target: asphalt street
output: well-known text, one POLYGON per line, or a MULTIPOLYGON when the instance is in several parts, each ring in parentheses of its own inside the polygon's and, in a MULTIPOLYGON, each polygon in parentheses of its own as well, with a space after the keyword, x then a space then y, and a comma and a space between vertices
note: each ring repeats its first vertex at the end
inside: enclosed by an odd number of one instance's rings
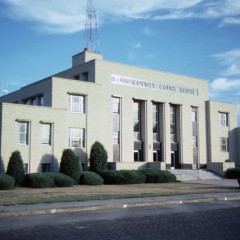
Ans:
POLYGON ((140 240, 151 239, 199 239, 203 240, 208 239, 240 239, 240 201, 224 201, 222 202, 204 203, 151 207, 117 209, 100 211, 93 211, 32 216, 0 218, 0 239, 3 240, 25 239, 23 240, 38 239, 50 240, 57 239, 71 239, 97 240, 120 239, 129 240, 136 239, 140 240))

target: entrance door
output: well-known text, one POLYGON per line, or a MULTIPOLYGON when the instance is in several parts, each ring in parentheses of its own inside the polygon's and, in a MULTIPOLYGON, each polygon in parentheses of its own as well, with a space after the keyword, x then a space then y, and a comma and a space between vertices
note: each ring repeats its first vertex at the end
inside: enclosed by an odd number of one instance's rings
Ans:
POLYGON ((175 153, 174 151, 171 151, 171 169, 175 169, 176 160, 175 153))

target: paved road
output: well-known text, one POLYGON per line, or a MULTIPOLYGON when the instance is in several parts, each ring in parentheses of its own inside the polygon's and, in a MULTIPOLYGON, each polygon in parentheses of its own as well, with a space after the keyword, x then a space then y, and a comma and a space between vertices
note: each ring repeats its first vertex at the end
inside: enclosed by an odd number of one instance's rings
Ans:
POLYGON ((46 215, 10 218, 0 218, 0 240, 7 240, 21 239, 28 240, 37 239, 51 240, 55 239, 68 240, 82 239, 87 240, 109 240, 131 240, 136 239, 140 240, 163 239, 206 240, 204 239, 219 240, 224 239, 228 240, 235 239, 240 239, 240 201, 226 201, 224 202, 189 204, 155 207, 151 207, 124 209, 119 209, 104 211, 96 211, 76 213, 46 215))

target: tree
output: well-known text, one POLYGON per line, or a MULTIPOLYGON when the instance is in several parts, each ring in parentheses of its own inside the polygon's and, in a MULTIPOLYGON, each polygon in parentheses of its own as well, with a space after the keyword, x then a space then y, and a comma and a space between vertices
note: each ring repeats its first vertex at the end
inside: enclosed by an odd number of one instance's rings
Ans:
POLYGON ((89 162, 90 160, 90 168, 89 170, 94 172, 98 174, 102 172, 103 171, 107 170, 107 161, 108 157, 107 152, 104 147, 101 143, 97 141, 97 142, 94 143, 91 148, 89 162))
POLYGON ((60 165, 60 173, 62 173, 69 176, 73 179, 75 184, 78 184, 80 178, 81 172, 81 167, 78 159, 74 153, 71 149, 65 149, 63 152, 60 165))
POLYGON ((11 156, 9 161, 6 174, 13 177, 15 180, 15 185, 17 186, 21 186, 25 175, 24 167, 22 159, 19 151, 14 151, 11 156))

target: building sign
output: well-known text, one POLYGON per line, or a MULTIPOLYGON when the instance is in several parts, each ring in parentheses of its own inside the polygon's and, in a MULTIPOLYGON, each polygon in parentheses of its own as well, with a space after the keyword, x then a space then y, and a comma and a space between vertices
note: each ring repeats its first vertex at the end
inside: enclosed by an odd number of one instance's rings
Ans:
POLYGON ((135 87, 152 89, 157 90, 165 91, 175 93, 180 93, 190 95, 198 95, 198 89, 194 88, 183 87, 169 84, 163 83, 159 83, 142 80, 134 79, 132 78, 115 75, 111 75, 111 82, 112 84, 116 84, 130 86, 135 87))

